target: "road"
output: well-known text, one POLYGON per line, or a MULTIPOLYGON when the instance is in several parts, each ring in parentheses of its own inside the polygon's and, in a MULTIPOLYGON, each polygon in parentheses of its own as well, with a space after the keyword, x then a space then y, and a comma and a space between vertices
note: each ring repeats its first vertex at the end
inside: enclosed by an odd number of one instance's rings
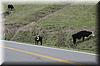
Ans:
POLYGON ((92 63, 93 64, 97 64, 98 62, 97 58, 98 60, 97 54, 88 53, 84 52, 75 51, 62 49, 54 48, 47 47, 38 45, 34 45, 23 43, 16 42, 10 41, 6 41, 4 40, 2 41, 3 45, 1 48, 3 48, 4 54, 4 62, 10 62, 12 63, 21 62, 25 63, 24 62, 41 63, 62 63, 75 64, 79 63, 81 64, 83 63, 88 64, 92 63))

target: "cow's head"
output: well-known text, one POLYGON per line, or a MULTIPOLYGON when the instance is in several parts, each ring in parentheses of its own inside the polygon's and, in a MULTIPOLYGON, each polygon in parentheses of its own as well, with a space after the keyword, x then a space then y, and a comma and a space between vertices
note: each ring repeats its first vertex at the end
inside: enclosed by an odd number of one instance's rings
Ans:
POLYGON ((91 35, 92 36, 94 37, 95 35, 93 31, 91 35))

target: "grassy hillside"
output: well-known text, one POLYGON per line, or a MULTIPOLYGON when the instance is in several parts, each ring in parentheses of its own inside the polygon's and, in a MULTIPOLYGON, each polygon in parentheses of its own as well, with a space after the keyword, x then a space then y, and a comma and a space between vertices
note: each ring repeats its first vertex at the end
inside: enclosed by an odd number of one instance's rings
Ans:
POLYGON ((91 52, 96 53, 97 48, 96 44, 97 40, 97 37, 91 37, 87 39, 83 42, 80 40, 78 40, 77 45, 77 46, 73 44, 71 35, 81 30, 88 30, 92 31, 96 34, 97 34, 96 25, 96 6, 94 5, 40 5, 16 5, 16 9, 15 12, 5 18, 6 19, 5 24, 6 28, 6 32, 5 39, 8 40, 18 41, 21 42, 30 43, 34 44, 34 38, 36 34, 41 34, 39 35, 43 36, 43 45, 46 46, 57 47, 66 49, 70 49, 82 51, 91 52), (29 6, 31 7, 28 7, 29 6))
MULTIPOLYGON (((72 34, 77 32, 81 30, 88 30, 93 31, 96 35, 96 11, 95 7, 96 8, 95 6, 87 5, 74 5, 70 6, 67 6, 61 10, 57 12, 45 19, 40 21, 39 24, 39 26, 40 24, 42 28, 47 29, 49 28, 48 33, 49 31, 49 37, 51 37, 51 39, 46 40, 50 42, 47 44, 51 44, 60 45, 61 47, 61 43, 63 48, 64 47, 73 48, 72 42, 72 38, 71 36, 72 34), (56 37, 56 39, 53 39, 54 37, 55 35, 56 37), (59 33, 60 31, 60 35, 59 33), (54 42, 52 42, 53 40, 54 42), (52 38, 52 41, 51 40, 52 38)), ((95 53, 96 49, 96 37, 93 37, 91 38, 88 40, 89 39, 85 40, 87 41, 81 42, 81 40, 78 42, 76 47, 75 48, 79 50, 94 51, 95 53)))
MULTIPOLYGON (((16 9, 14 12, 13 10, 11 14, 6 16, 5 19, 6 17, 5 23, 6 27, 5 31, 8 32, 4 35, 6 35, 5 39, 10 40, 14 35, 19 28, 31 23, 34 22, 38 21, 38 20, 47 15, 53 12, 54 12, 64 6, 65 5, 58 6, 60 5, 15 5, 15 9, 16 9)), ((8 8, 5 8, 5 12, 6 10, 8 8)))
MULTIPOLYGON (((30 15, 31 17, 33 13, 38 11, 38 10, 42 9, 48 5, 14 5, 16 10, 9 15, 5 17, 6 20, 5 21, 6 29, 5 30, 7 31, 6 35, 6 39, 10 40, 11 36, 12 38, 15 33, 17 29, 20 29, 18 28, 28 24, 32 22, 33 21, 31 21, 26 18, 30 18, 30 15)), ((4 12, 5 10, 6 12, 7 7, 6 9, 7 5, 4 6, 5 8, 4 12)))

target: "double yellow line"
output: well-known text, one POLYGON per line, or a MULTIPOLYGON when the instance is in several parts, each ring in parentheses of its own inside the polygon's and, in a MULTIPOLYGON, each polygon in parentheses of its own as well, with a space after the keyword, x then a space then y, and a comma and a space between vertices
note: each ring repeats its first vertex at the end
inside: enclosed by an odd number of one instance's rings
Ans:
MULTIPOLYGON (((29 55, 33 55, 45 58, 53 60, 58 61, 62 63, 71 64, 76 64, 76 63, 68 60, 64 60, 57 58, 53 57, 40 54, 34 52, 24 51, 26 50, 17 49, 10 47, 5 46, 1 46, 1 47, 11 50, 24 53, 29 55)), ((79 63, 78 65, 80 65, 79 63)))

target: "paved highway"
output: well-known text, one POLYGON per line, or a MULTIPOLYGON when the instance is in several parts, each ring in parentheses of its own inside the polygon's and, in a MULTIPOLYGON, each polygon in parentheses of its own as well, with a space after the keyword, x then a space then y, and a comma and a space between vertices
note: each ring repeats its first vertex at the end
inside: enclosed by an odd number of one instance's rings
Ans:
POLYGON ((95 54, 83 52, 68 50, 61 49, 55 48, 46 47, 37 45, 33 45, 29 44, 16 42, 10 41, 8 41, 2 40, 3 46, 0 47, 3 48, 4 52, 4 62, 12 62, 10 63, 19 62, 26 62, 41 63, 63 63, 74 64, 78 63, 80 64, 84 63, 89 64, 93 63, 91 64, 97 64, 98 62, 97 58, 98 60, 97 54, 95 54))

